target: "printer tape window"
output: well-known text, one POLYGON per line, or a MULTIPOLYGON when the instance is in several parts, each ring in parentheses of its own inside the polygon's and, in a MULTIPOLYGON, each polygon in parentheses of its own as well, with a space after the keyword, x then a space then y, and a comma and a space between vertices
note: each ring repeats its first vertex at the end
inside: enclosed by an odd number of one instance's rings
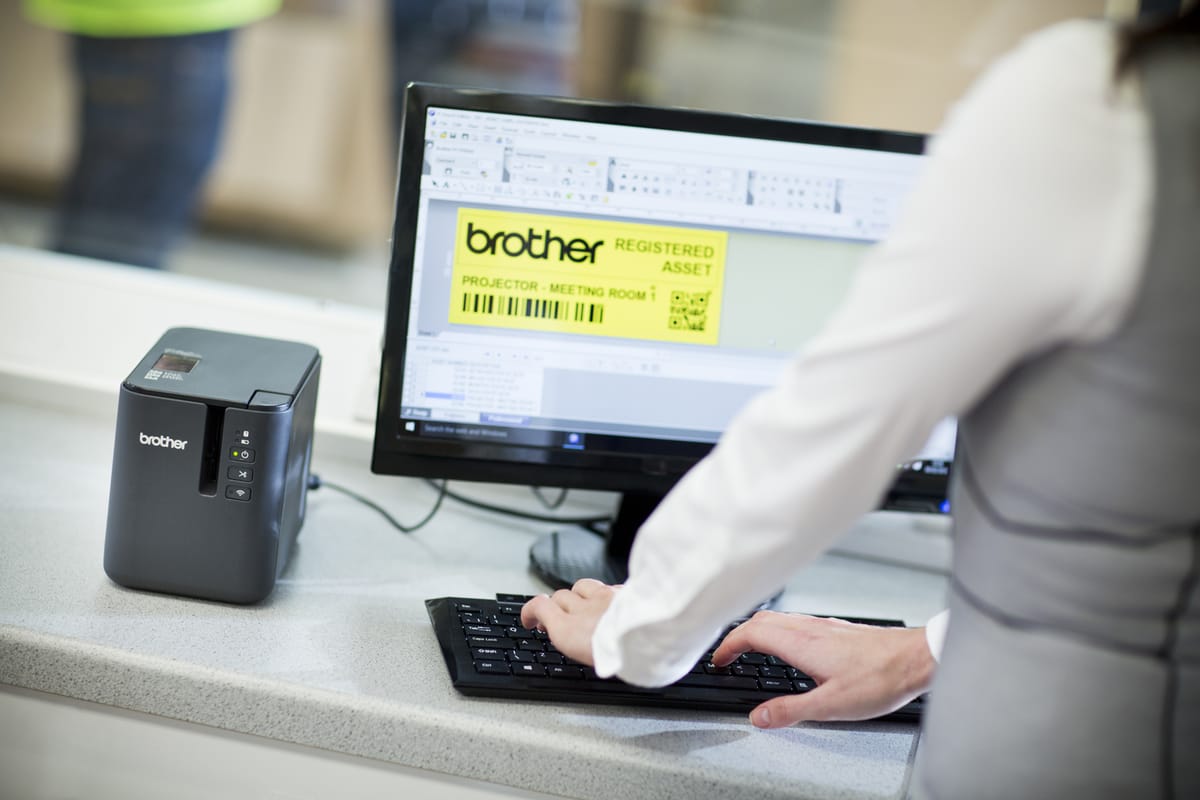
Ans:
POLYGON ((191 371, 200 360, 200 357, 167 351, 161 354, 151 369, 186 373, 191 371))

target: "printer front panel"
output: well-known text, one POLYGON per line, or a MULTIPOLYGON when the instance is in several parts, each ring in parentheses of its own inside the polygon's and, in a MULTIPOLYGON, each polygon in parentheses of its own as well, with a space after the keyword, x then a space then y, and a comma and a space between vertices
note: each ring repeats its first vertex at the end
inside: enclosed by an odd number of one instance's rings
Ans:
POLYGON ((115 581, 127 586, 230 602, 249 603, 264 599, 274 587, 290 414, 208 406, 204 403, 141 393, 122 386, 119 402, 105 549, 105 570, 115 581))

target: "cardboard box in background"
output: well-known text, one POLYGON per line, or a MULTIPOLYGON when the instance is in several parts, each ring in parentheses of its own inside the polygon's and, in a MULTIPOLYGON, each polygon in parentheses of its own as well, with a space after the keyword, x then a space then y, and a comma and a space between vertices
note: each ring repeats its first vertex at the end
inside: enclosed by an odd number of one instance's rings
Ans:
POLYGON ((1070 18, 1108 16, 1123 20, 1133 15, 1129 0, 1058 0, 1036 3, 1013 0, 898 0, 890 3, 873 0, 837 0, 833 35, 838 45, 833 52, 825 118, 843 124, 927 132, 938 129, 945 114, 994 60, 1015 47, 1025 35, 1070 18))
POLYGON ((926 132, 938 129, 945 113, 992 61, 1030 32, 1067 18, 1104 16, 1127 20, 1137 12, 1137 0, 933 0, 810 0, 800 3, 771 0, 662 0, 653 4, 631 0, 580 0, 581 28, 576 80, 580 95, 621 100, 698 107, 777 117, 813 119, 835 123, 926 132))
MULTIPOLYGON (((202 218, 225 229, 348 249, 386 238, 391 215, 395 157, 391 151, 389 69, 381 0, 288 0, 279 14, 240 30, 235 41, 231 103, 221 148, 206 190, 202 218)), ((53 197, 73 155, 75 145, 74 90, 66 36, 28 23, 21 15, 20 2, 0 2, 0 189, 53 197)))
POLYGON ((72 117, 74 98, 68 67, 69 53, 65 37, 27 22, 22 15, 20 1, 0 2, 0 189, 13 189, 47 194, 56 186, 74 146, 72 117))

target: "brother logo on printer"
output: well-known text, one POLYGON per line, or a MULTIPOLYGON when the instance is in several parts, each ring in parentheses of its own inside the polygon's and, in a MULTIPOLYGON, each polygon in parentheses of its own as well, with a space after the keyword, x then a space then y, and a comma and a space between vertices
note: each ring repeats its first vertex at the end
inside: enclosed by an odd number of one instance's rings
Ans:
POLYGON ((189 440, 183 440, 175 439, 165 435, 149 436, 140 432, 139 437, 140 444, 148 446, 153 446, 173 449, 184 450, 189 440))

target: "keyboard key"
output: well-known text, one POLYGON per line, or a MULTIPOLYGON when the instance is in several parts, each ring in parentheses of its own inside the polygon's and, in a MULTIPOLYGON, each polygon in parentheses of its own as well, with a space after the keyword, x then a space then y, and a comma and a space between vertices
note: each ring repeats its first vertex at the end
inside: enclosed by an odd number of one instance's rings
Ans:
POLYGON ((474 661, 475 670, 480 673, 491 674, 510 674, 509 664, 503 661, 490 660, 484 661, 474 661))
POLYGON ((512 594, 496 593, 496 601, 501 604, 513 604, 522 605, 533 597, 529 595, 512 594))
POLYGON ((533 652, 518 650, 507 650, 508 661, 513 662, 517 662, 532 663, 536 662, 538 654, 533 652))
POLYGON ((705 674, 712 675, 732 675, 732 668, 728 666, 722 667, 718 667, 710 662, 706 662, 703 667, 705 674))
POLYGON ((763 665, 767 663, 767 658, 765 655, 758 653, 744 653, 739 657, 738 661, 743 664, 758 665, 763 665))
POLYGON ((517 649, 522 650, 536 652, 541 652, 545 650, 543 643, 537 640, 519 640, 517 643, 517 649))
POLYGON ((585 670, 579 667, 563 665, 551 665, 546 667, 546 673, 548 677, 559 678, 566 678, 583 679, 585 670))
POLYGON ((758 679, 728 675, 702 675, 688 674, 675 684, 677 686, 692 686, 725 689, 737 689, 755 691, 759 689, 758 679))
POLYGON ((481 610, 479 606, 473 603, 465 602, 455 603, 455 609, 461 613, 471 613, 478 614, 481 610))
POLYGON ((546 652, 536 653, 536 662, 544 664, 564 664, 564 657, 558 653, 546 652))
POLYGON ((760 668, 752 665, 740 664, 736 664, 732 666, 732 674, 745 677, 758 677, 760 668))
POLYGON ((468 636, 468 644, 472 647, 491 647, 508 650, 516 648, 516 643, 512 640, 505 637, 485 636, 468 636))
POLYGON ((506 660, 506 651, 495 648, 471 648, 472 656, 477 660, 491 660, 495 661, 502 660, 506 660))
POLYGON ((785 679, 771 678, 762 678, 759 680, 760 688, 764 691, 786 693, 791 693, 793 690, 791 683, 785 679))
POLYGON ((503 602, 497 604, 497 609, 499 613, 510 615, 519 618, 524 603, 507 603, 503 602))
POLYGON ((796 692, 805 692, 815 688, 815 683, 810 680, 793 680, 792 683, 796 692))
POLYGON ((784 679, 787 678, 787 671, 785 667, 771 666, 762 666, 758 668, 758 674, 763 677, 784 679))
POLYGON ((499 626, 494 626, 482 624, 469 624, 463 626, 464 633, 468 636, 502 636, 506 635, 506 628, 499 626))
POLYGON ((467 636, 467 643, 474 648, 496 648, 502 650, 510 650, 515 648, 516 642, 508 637, 502 636, 467 636))
POLYGON ((504 633, 511 638, 518 639, 532 639, 537 638, 537 631, 529 629, 516 625, 512 625, 505 628, 504 633))
POLYGON ((489 624, 499 625, 507 627, 512 626, 517 626, 519 622, 519 617, 514 615, 506 614, 493 614, 489 619, 489 624))
POLYGON ((547 668, 542 665, 534 663, 517 663, 512 665, 512 674, 517 675, 544 676, 547 668))
POLYGON ((459 621, 464 624, 472 624, 477 625, 488 624, 487 620, 481 615, 473 613, 459 613, 459 621))

